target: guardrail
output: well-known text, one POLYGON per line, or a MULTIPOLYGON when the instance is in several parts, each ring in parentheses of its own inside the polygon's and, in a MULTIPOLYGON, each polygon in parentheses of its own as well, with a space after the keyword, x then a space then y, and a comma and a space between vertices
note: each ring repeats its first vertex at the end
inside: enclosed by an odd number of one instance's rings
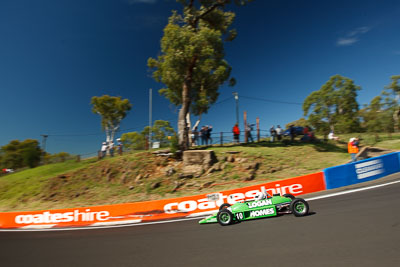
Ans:
POLYGON ((364 160, 359 161, 352 163, 347 164, 328 168, 323 171, 324 172, 326 187, 328 189, 332 189, 369 181, 377 179, 400 171, 399 152, 395 152, 389 154, 364 160))
POLYGON ((117 224, 124 224, 180 218, 198 216, 215 211, 224 201, 229 202, 237 201, 247 199, 253 199, 256 194, 264 189, 270 193, 290 193, 294 195, 306 194, 326 189, 325 188, 323 172, 317 173, 263 184, 225 191, 219 191, 222 195, 220 200, 216 201, 209 201, 206 194, 170 199, 142 202, 69 209, 48 210, 27 212, 12 212, 0 213, 0 228, 13 228, 26 229, 51 228, 77 226, 93 226, 117 224))
POLYGON ((20 228, 24 229, 81 226, 95 226, 113 224, 128 224, 141 222, 162 220, 205 215, 215 211, 224 202, 233 203, 241 200, 252 199, 256 193, 265 190, 273 194, 277 193, 299 195, 321 191, 374 180, 400 171, 400 154, 396 152, 390 154, 325 169, 323 172, 246 187, 231 190, 219 191, 221 199, 217 201, 209 201, 206 194, 170 199, 142 202, 68 209, 48 210, 25 212, 10 212, 0 213, 0 228, 20 228))

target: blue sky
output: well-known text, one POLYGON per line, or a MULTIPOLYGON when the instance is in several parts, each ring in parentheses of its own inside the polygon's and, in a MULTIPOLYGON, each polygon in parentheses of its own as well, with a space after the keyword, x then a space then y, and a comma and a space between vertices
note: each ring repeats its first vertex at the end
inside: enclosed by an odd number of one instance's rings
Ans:
MULTIPOLYGON (((121 124, 121 133, 143 129, 148 123, 148 90, 153 87, 153 120, 168 120, 176 127, 178 109, 156 92, 163 86, 152 79, 146 64, 148 57, 156 57, 159 52, 162 31, 173 8, 180 10, 180 5, 172 0, 5 0, 1 0, 0 5, 0 90, 1 97, 0 114, 0 147, 15 139, 23 140, 29 138, 41 140, 41 134, 48 134, 47 151, 53 153, 64 151, 75 154, 87 154, 97 152, 105 136, 101 129, 99 116, 91 112, 90 100, 92 96, 118 95, 131 101, 133 108, 121 124)), ((362 89, 359 93, 358 100, 360 106, 367 103, 390 83, 390 76, 400 74, 400 2, 396 0, 349 0, 345 1, 289 0, 257 0, 244 7, 232 7, 237 14, 234 26, 238 31, 238 37, 232 42, 226 44, 226 58, 233 68, 232 74, 237 80, 236 87, 221 86, 219 103, 213 106, 203 118, 201 124, 213 125, 215 132, 229 132, 236 119, 233 91, 238 91, 240 112, 247 111, 251 123, 259 116, 262 129, 267 129, 272 125, 284 125, 303 116, 300 103, 312 92, 319 89, 332 75, 339 74, 353 79, 362 89), (277 102, 260 101, 252 98, 272 100, 277 102)))

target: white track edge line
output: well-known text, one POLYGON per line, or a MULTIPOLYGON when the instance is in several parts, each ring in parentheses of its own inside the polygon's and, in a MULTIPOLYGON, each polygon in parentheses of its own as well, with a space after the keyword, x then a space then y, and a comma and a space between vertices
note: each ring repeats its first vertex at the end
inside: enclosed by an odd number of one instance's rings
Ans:
POLYGON ((386 186, 398 183, 400 183, 400 180, 396 181, 390 182, 383 184, 382 184, 366 187, 348 190, 341 192, 333 193, 325 195, 314 197, 308 198, 305 200, 310 201, 321 199, 338 196, 352 193, 357 192, 374 189, 377 188, 386 186))

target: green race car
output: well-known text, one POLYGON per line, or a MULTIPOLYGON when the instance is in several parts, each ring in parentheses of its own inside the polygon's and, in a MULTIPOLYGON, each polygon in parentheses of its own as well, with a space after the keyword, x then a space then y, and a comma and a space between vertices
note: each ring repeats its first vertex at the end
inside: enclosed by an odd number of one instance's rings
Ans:
MULTIPOLYGON (((219 222, 218 223, 223 226, 229 225, 233 223, 246 220, 277 216, 283 214, 287 214, 291 213, 298 217, 307 215, 309 212, 309 205, 303 198, 296 198, 290 194, 284 194, 282 197, 279 193, 272 196, 265 192, 264 193, 260 192, 253 200, 248 201, 238 202, 232 205, 225 203, 219 207, 219 211, 215 214, 205 218, 199 221, 200 224, 213 223, 219 222)), ((217 200, 219 194, 209 195, 212 200, 217 200)))

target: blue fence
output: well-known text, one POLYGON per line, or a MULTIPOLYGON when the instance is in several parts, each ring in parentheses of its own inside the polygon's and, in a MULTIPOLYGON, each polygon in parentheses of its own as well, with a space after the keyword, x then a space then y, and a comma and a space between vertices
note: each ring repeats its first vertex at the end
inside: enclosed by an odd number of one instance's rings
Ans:
POLYGON ((333 167, 325 169, 324 171, 326 187, 328 189, 332 189, 373 180, 395 173, 400 171, 400 156, 399 152, 395 152, 389 154, 360 161, 343 165, 333 167))

